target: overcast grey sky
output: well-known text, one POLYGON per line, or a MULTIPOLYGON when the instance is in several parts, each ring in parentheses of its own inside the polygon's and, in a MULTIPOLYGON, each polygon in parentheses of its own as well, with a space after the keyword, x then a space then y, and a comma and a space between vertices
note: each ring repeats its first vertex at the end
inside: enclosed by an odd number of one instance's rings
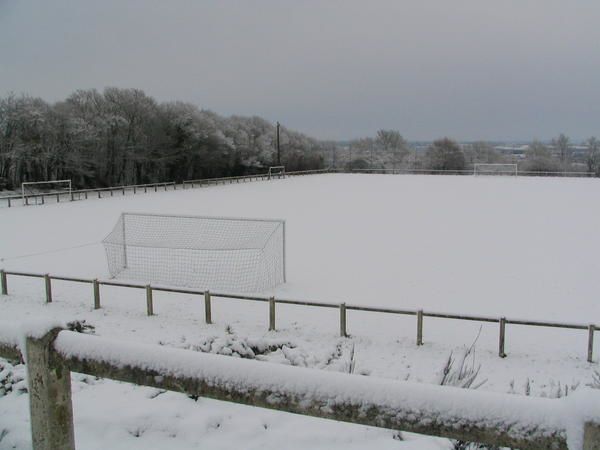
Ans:
POLYGON ((159 100, 186 100, 222 114, 258 115, 321 138, 340 139, 371 135, 379 128, 396 128, 408 139, 429 139, 446 135, 459 139, 545 139, 563 132, 577 139, 600 134, 600 2, 596 0, 438 0, 355 1, 267 0, 128 1, 124 0, 78 1, 0 0, 0 95, 25 92, 55 102, 78 88, 139 87, 159 100))

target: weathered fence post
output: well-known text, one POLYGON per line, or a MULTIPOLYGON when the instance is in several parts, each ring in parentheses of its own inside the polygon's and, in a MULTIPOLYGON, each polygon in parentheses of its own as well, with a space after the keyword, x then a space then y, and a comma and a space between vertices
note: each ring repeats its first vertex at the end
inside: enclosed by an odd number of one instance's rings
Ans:
POLYGON ((417 314, 417 346, 422 346, 423 344, 423 311, 418 309, 417 314))
POLYGON ((209 290, 206 290, 204 294, 205 312, 205 323, 208 324, 212 324, 211 303, 211 296, 209 290))
POLYGON ((3 268, 1 271, 0 269, 0 286, 1 290, 0 291, 2 295, 6 295, 8 294, 7 283, 7 277, 6 273, 3 268))
POLYGON ((346 309, 346 305, 345 303, 341 303, 339 308, 340 310, 340 336, 343 337, 348 337, 347 332, 347 320, 346 309))
POLYGON ((600 424, 591 422, 586 422, 584 427, 583 450, 600 450, 600 424))
POLYGON ((270 296, 269 301, 269 331, 275 331, 275 298, 270 296))
POLYGON ((499 322, 499 354, 498 352, 499 357, 504 358, 507 356, 505 352, 505 334, 506 318, 502 317, 499 322))
POLYGON ((63 363, 60 357, 53 352, 52 345, 61 329, 53 329, 41 338, 27 337, 26 342, 27 364, 29 391, 30 413, 33 449, 38 450, 75 450, 70 371, 63 363))
POLYGON ((52 296, 51 279, 48 273, 44 275, 45 285, 46 299, 46 303, 51 303, 52 301, 52 296))
POLYGON ((146 285, 146 291, 147 311, 147 315, 152 317, 153 313, 153 296, 152 289, 151 285, 146 285))
POLYGON ((592 361, 593 363, 593 351, 594 337, 595 325, 592 324, 588 326, 588 350, 587 361, 591 363, 592 361))
POLYGON ((99 283, 97 279, 93 279, 93 285, 94 305, 94 309, 100 309, 101 305, 100 304, 100 288, 99 283))

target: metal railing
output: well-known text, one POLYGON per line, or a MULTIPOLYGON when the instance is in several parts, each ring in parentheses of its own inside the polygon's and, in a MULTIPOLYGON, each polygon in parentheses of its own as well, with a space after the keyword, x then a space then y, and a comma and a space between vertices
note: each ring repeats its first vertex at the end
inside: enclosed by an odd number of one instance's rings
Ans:
MULTIPOLYGON (((352 169, 326 168, 320 169, 295 171, 287 172, 283 175, 279 176, 267 173, 238 176, 184 180, 180 185, 182 189, 269 180, 273 178, 281 178, 308 175, 331 173, 379 174, 419 174, 442 175, 474 175, 473 169, 453 170, 418 169, 419 168, 389 169, 382 168, 374 169, 352 169)), ((44 204, 47 198, 57 199, 55 202, 87 199, 91 197, 100 198, 106 197, 121 194, 144 192, 152 191, 156 192, 160 189, 168 190, 171 186, 176 191, 177 183, 173 181, 169 182, 116 186, 101 188, 74 190, 70 192, 34 193, 25 195, 0 196, 0 206, 4 205, 9 207, 14 206, 15 201, 21 200, 27 205, 32 200, 44 204)), ((520 171, 512 176, 583 177, 595 177, 596 173, 590 172, 560 171, 520 171)))
POLYGON ((8 325, 0 324, 0 357, 12 358, 22 350, 14 343, 25 341, 33 448, 37 450, 75 450, 75 440, 70 371, 78 373, 219 400, 351 423, 449 438, 495 446, 535 450, 547 449, 568 450, 568 424, 575 424, 577 436, 569 437, 582 443, 582 450, 597 450, 600 445, 600 418, 595 410, 573 418, 573 409, 562 399, 552 399, 494 393, 443 386, 425 385, 247 360, 103 338, 55 328, 40 336, 36 329, 28 336, 7 336, 8 325))
MULTIPOLYGON (((169 182, 129 185, 114 186, 102 188, 96 188, 57 192, 41 193, 34 193, 23 195, 13 195, 0 197, 0 206, 13 207, 15 203, 20 201, 25 205, 35 202, 35 204, 45 204, 47 199, 53 199, 57 203, 63 201, 67 201, 82 200, 90 198, 99 198, 111 197, 121 194, 121 195, 154 192, 160 190, 177 189, 178 184, 173 181, 169 182)), ((190 180, 183 181, 179 186, 185 189, 190 188, 245 182, 270 180, 272 178, 281 178, 315 174, 331 173, 331 169, 317 169, 313 170, 307 170, 286 172, 283 176, 271 175, 268 173, 229 177, 209 178, 190 180)))
POLYGON ((23 205, 28 205, 33 202, 36 204, 45 204, 47 199, 51 199, 58 203, 62 201, 70 201, 81 200, 91 198, 97 198, 112 197, 119 194, 123 196, 127 194, 132 194, 152 192, 156 192, 160 189, 166 191, 170 188, 176 191, 177 187, 175 182, 163 182, 157 183, 115 186, 101 188, 85 189, 65 191, 31 193, 23 195, 16 195, 0 197, 0 202, 4 202, 7 207, 13 207, 15 202, 21 201, 23 205))
MULTIPOLYGON (((443 170, 420 168, 399 168, 393 169, 377 168, 371 169, 352 169, 348 170, 342 169, 332 169, 332 171, 339 173, 354 173, 377 174, 423 174, 430 175, 476 175, 474 169, 447 170, 443 170)), ((530 171, 518 170, 517 172, 491 173, 493 172, 476 174, 482 176, 497 176, 501 175, 508 176, 534 176, 587 178, 596 177, 595 172, 569 171, 530 171)))
POLYGON ((587 362, 593 362, 594 335, 598 325, 529 320, 503 317, 497 317, 442 313, 432 311, 390 308, 363 306, 344 303, 339 304, 323 302, 278 298, 267 296, 214 292, 207 290, 202 290, 145 284, 125 283, 115 281, 59 276, 47 274, 11 271, 0 270, 0 294, 8 296, 8 276, 39 278, 44 280, 45 296, 46 303, 52 303, 52 280, 90 284, 93 288, 93 302, 95 310, 101 308, 100 286, 109 286, 144 290, 146 294, 146 311, 148 316, 152 316, 154 312, 153 291, 203 296, 205 304, 205 323, 212 324, 212 313, 211 302, 212 298, 220 298, 269 303, 269 330, 276 330, 276 304, 305 306, 309 307, 339 309, 339 318, 340 336, 345 337, 349 335, 347 329, 347 311, 359 311, 375 313, 416 316, 416 345, 423 345, 424 317, 499 324, 498 356, 503 358, 507 356, 505 349, 506 335, 506 325, 513 325, 581 330, 587 330, 588 337, 587 344, 587 362))

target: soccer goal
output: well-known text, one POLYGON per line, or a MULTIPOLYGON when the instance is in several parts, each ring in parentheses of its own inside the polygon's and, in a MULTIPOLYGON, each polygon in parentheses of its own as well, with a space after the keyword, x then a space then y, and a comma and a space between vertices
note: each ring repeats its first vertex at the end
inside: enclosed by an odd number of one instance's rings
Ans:
POLYGON ((507 175, 514 176, 518 175, 518 168, 517 164, 491 163, 475 163, 474 166, 474 175, 507 175))
POLYGON ((21 183, 22 199, 24 205, 35 204, 44 204, 47 198, 53 199, 58 203, 62 199, 72 200, 72 189, 71 180, 52 180, 48 181, 26 182, 21 183))
POLYGON ((279 220, 215 217, 145 214, 141 213, 122 213, 110 234, 103 240, 110 274, 113 277, 177 286, 182 286, 228 292, 260 292, 286 282, 285 261, 285 221, 279 220))
POLYGON ((285 166, 271 166, 270 168, 269 166, 268 176, 269 180, 276 178, 285 178, 285 166))

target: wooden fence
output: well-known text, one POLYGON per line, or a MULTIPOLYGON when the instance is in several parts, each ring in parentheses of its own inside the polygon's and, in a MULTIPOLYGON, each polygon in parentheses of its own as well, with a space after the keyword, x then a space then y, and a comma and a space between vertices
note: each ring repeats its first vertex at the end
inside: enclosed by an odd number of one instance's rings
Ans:
POLYGON ((75 440, 70 371, 197 396, 327 419, 481 443, 488 445, 535 450, 550 449, 567 450, 569 433, 571 441, 581 442, 583 450, 600 450, 600 417, 596 417, 596 410, 576 417, 563 399, 551 399, 493 393, 443 386, 425 385, 260 362, 149 345, 131 343, 57 329, 53 329, 40 336, 37 329, 28 336, 10 336, 7 325, 0 325, 0 357, 13 358, 22 351, 16 343, 24 341, 27 360, 33 450, 75 450, 75 440))
POLYGON ((92 286, 93 304, 95 309, 101 308, 100 286, 113 286, 117 287, 144 290, 146 295, 146 312, 148 316, 154 315, 153 296, 153 291, 197 295, 204 298, 205 306, 205 323, 212 324, 212 313, 211 302, 213 298, 223 298, 268 303, 269 319, 269 330, 276 330, 276 304, 305 306, 309 307, 339 309, 339 334, 343 337, 348 337, 347 324, 347 311, 359 311, 388 314, 414 316, 416 320, 416 342, 418 346, 423 345, 424 318, 428 317, 498 324, 499 329, 498 350, 498 356, 503 358, 507 356, 505 349, 506 333, 506 325, 517 325, 535 327, 545 327, 578 330, 587 330, 587 362, 593 362, 594 333, 598 325, 594 324, 558 323, 560 322, 526 320, 502 317, 477 316, 471 315, 442 313, 430 311, 362 306, 343 303, 339 304, 279 298, 255 295, 223 293, 191 289, 162 286, 153 286, 149 284, 122 283, 117 281, 79 278, 43 274, 0 270, 0 294, 8 296, 8 276, 28 277, 43 279, 46 303, 51 303, 53 299, 52 292, 52 280, 89 284, 92 286))

